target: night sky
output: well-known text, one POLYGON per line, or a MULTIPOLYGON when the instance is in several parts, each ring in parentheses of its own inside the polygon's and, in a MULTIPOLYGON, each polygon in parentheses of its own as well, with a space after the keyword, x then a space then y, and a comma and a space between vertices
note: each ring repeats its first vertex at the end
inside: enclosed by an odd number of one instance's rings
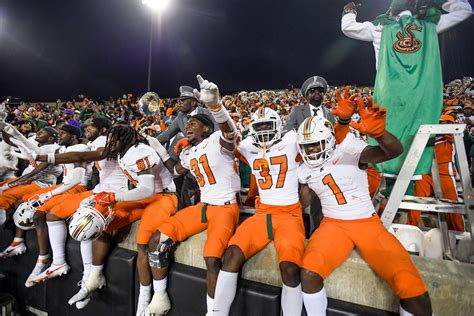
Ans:
MULTIPOLYGON (((284 88, 290 83, 298 87, 309 75, 322 75, 332 84, 344 84, 373 85, 375 76, 374 53, 371 43, 352 40, 344 36, 340 30, 341 11, 347 0, 172 0, 171 5, 155 24, 152 71, 152 90, 163 96, 177 96, 179 84, 196 86, 195 75, 199 73, 218 84, 222 92, 276 88, 284 88)), ((13 95, 32 101, 53 101, 59 98, 66 99, 78 94, 94 97, 117 96, 129 92, 139 95, 146 91, 150 28, 152 16, 151 11, 138 0, 29 1, 25 0, 1 0, 0 5, 0 96, 13 95)), ((444 80, 448 81, 466 75, 474 76, 474 17, 445 33, 442 49, 444 60, 444 80)), ((390 0, 365 0, 359 11, 358 21, 371 20, 387 10, 390 0)))

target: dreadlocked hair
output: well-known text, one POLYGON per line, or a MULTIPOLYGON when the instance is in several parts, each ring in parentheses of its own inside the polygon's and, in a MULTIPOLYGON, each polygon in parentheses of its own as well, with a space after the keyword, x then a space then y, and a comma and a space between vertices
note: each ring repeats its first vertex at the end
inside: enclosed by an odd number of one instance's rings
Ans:
POLYGON ((141 143, 145 143, 146 139, 142 136, 138 134, 136 130, 129 126, 121 124, 113 126, 108 132, 107 141, 105 148, 107 155, 107 159, 112 160, 117 160, 119 155, 123 157, 130 147, 140 144, 141 143), (113 147, 116 147, 117 141, 120 141, 120 146, 113 151, 112 150, 113 147))

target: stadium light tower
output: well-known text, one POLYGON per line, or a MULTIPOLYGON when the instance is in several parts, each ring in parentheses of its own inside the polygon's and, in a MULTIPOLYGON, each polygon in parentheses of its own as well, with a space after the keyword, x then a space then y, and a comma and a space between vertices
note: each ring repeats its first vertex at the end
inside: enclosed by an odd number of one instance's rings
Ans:
POLYGON ((149 49, 148 68, 148 72, 147 91, 151 91, 151 73, 152 57, 153 37, 154 21, 156 16, 160 16, 163 11, 169 6, 170 0, 142 0, 142 3, 148 7, 152 11, 153 15, 151 19, 150 33, 149 44, 149 49))

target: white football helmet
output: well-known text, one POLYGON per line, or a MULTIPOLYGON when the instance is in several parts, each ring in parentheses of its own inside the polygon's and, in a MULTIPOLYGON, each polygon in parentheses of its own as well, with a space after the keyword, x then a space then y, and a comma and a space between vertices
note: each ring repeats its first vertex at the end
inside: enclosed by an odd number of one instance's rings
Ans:
POLYGON ((277 112, 269 108, 259 108, 256 112, 252 114, 251 119, 249 126, 249 134, 253 139, 255 143, 261 146, 265 146, 269 147, 281 138, 282 130, 282 122, 280 117, 277 112))
POLYGON ((99 237, 113 219, 114 218, 114 214, 110 206, 105 216, 95 208, 96 204, 94 200, 95 195, 92 196, 82 201, 77 211, 73 214, 69 223, 69 233, 72 238, 78 241, 83 241, 99 237))
POLYGON ((319 166, 332 157, 336 145, 333 125, 325 118, 314 116, 310 116, 304 120, 302 124, 299 126, 297 134, 297 140, 299 152, 303 159, 303 160, 308 166, 313 167, 319 166), (318 152, 307 152, 310 143, 320 147, 318 152))
POLYGON ((37 208, 41 205, 38 200, 34 199, 30 199, 29 201, 21 203, 17 208, 14 214, 13 213, 13 218, 15 225, 19 228, 23 230, 29 230, 35 228, 34 221, 34 215, 37 210, 37 208))

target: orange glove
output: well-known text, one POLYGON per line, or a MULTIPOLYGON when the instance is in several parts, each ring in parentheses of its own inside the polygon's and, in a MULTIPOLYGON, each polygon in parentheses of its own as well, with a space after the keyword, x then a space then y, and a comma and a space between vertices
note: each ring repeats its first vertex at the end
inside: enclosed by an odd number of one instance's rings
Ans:
POLYGON ((112 192, 101 192, 97 194, 96 194, 94 198, 94 202, 98 205, 105 206, 109 206, 115 203, 115 194, 112 192))
POLYGON ((367 109, 362 102, 358 102, 361 123, 351 122, 350 125, 351 126, 367 136, 374 138, 379 138, 383 136, 385 132, 386 128, 386 108, 380 108, 378 104, 372 104, 372 97, 369 97, 367 103, 367 109))
POLYGON ((336 97, 338 104, 335 109, 331 110, 331 114, 335 115, 341 120, 345 121, 350 120, 356 108, 355 99, 361 97, 360 94, 355 94, 349 97, 350 86, 346 86, 344 91, 344 95, 342 98, 341 93, 339 87, 336 91, 336 97))
POLYGON ((183 138, 176 142, 174 150, 177 156, 179 156, 182 151, 183 150, 193 145, 189 142, 188 138, 183 138))

